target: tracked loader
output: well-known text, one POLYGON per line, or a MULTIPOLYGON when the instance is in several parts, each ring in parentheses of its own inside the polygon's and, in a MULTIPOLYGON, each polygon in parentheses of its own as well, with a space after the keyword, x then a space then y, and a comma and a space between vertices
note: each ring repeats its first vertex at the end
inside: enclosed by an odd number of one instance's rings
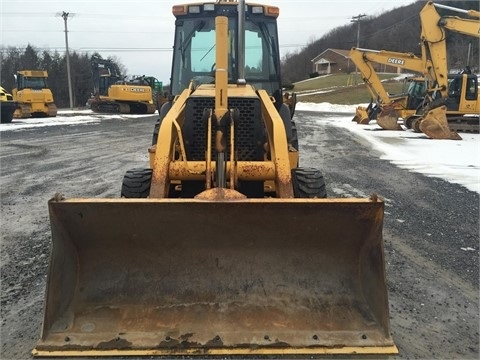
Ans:
POLYGON ((370 198, 326 198, 324 178, 317 169, 299 167, 298 148, 292 128, 291 110, 282 100, 276 20, 279 14, 278 7, 230 1, 173 6, 176 23, 172 75, 172 92, 174 99, 162 107, 149 152, 151 166, 128 171, 122 182, 122 199, 66 199, 58 193, 49 203, 53 244, 47 288, 44 322, 41 338, 33 352, 37 356, 170 356, 332 354, 396 354, 397 350, 390 334, 382 232, 384 203, 374 195, 370 198))
POLYGON ((54 98, 51 89, 47 86, 48 72, 44 70, 20 70, 15 75, 15 83, 16 87, 12 90, 13 100, 18 104, 13 116, 15 118, 48 117, 56 117, 57 113, 57 107, 54 102, 54 98))

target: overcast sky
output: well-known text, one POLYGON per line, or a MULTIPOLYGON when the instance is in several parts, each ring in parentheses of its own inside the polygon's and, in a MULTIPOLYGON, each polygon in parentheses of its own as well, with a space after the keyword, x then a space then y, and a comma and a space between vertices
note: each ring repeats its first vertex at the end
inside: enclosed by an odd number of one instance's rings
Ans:
MULTIPOLYGON (((126 66, 129 75, 148 75, 155 76, 165 84, 169 82, 174 29, 174 18, 171 11, 173 5, 200 1, 150 0, 142 1, 128 0, 0 0, 1 26, 1 45, 7 46, 25 47, 28 43, 39 49, 56 50, 65 53, 65 42, 64 23, 61 12, 68 12, 68 39, 70 51, 93 53, 97 51, 104 57, 115 55, 126 66)), ((378 15, 388 10, 413 3, 416 0, 336 0, 332 1, 322 0, 257 0, 252 2, 278 6, 280 10, 279 25, 280 48, 282 55, 288 52, 292 52, 319 38, 337 26, 348 25, 353 17, 361 14, 378 15)), ((392 21, 400 21, 403 19, 392 19, 392 21)))

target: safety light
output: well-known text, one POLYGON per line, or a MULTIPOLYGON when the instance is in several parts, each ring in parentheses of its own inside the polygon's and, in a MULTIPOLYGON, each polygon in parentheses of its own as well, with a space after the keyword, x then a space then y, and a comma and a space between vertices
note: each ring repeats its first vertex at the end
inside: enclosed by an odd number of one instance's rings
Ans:
POLYGON ((278 17, 279 15, 279 8, 277 7, 272 6, 268 6, 267 9, 267 15, 272 16, 278 17))
POLYGON ((172 7, 172 11, 173 15, 177 16, 178 15, 186 15, 186 10, 184 5, 176 5, 172 7))
POLYGON ((252 9, 252 13, 255 14, 263 14, 264 10, 263 6, 253 6, 252 9))
POLYGON ((189 6, 189 13, 194 14, 199 14, 200 12, 200 6, 196 5, 189 6))
POLYGON ((214 11, 215 9, 215 4, 204 4, 204 11, 214 11))

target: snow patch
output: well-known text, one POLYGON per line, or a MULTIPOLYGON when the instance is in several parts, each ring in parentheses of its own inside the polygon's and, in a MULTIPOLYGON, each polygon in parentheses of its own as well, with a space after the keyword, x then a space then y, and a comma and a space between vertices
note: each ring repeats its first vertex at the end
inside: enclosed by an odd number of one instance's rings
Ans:
POLYGON ((345 128, 371 143, 373 148, 382 154, 380 158, 386 160, 399 167, 428 176, 440 178, 449 182, 458 184, 472 191, 480 193, 480 134, 461 133, 463 140, 458 141, 452 140, 436 140, 427 138, 424 133, 416 133, 411 130, 400 131, 389 131, 381 129, 374 120, 367 125, 360 125, 352 121, 357 105, 336 105, 328 103, 309 103, 299 102, 296 107, 297 110, 306 111, 344 113, 350 115, 343 117, 336 117, 334 121, 330 118, 319 118, 319 122, 327 122, 331 125, 345 128))

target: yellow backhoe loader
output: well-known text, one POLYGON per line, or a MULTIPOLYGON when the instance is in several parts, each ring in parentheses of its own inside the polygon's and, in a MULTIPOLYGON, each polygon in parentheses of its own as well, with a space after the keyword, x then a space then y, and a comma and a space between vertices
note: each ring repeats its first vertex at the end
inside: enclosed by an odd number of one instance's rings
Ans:
POLYGON ((47 71, 41 70, 23 70, 17 72, 15 76, 16 80, 16 87, 12 91, 13 98, 17 103, 17 108, 14 113, 13 118, 19 118, 42 117, 55 117, 57 114, 57 108, 54 102, 52 91, 48 88, 47 83, 48 74, 47 71))
POLYGON ((479 132, 480 95, 478 88, 478 76, 467 72, 460 74, 449 74, 447 62, 447 53, 446 42, 448 31, 456 32, 480 38, 480 12, 472 10, 466 10, 434 3, 430 0, 420 12, 421 28, 421 41, 428 50, 433 67, 436 84, 436 88, 430 90, 438 92, 432 96, 432 101, 424 108, 422 116, 411 123, 413 128, 424 133, 428 136, 435 139, 450 139, 457 140, 462 139, 456 131, 464 131, 479 132), (471 18, 462 18, 455 16, 441 16, 436 8, 464 14, 471 18))
POLYGON ((121 199, 66 199, 58 193, 49 203, 53 245, 48 279, 44 321, 41 338, 33 352, 34 356, 171 356, 329 354, 396 354, 397 350, 390 334, 382 232, 384 204, 374 193, 370 198, 326 198, 324 178, 317 169, 299 167, 298 149, 292 145, 290 109, 283 102, 277 29, 278 7, 246 3, 242 0, 179 5, 172 7, 176 20, 171 89, 173 100, 163 105, 150 153, 150 168, 131 170, 124 176, 121 199))

